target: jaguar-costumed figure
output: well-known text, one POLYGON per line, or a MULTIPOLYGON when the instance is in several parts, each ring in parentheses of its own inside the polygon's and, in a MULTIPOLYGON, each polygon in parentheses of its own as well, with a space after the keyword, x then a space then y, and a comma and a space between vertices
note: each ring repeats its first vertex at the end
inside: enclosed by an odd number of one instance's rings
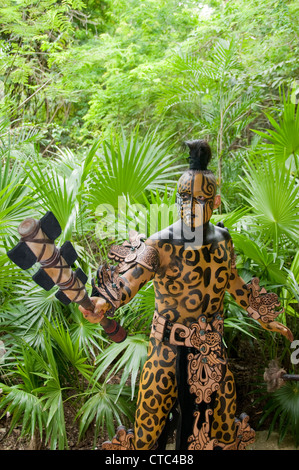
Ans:
POLYGON ((285 326, 274 320, 280 312, 277 308, 280 304, 276 295, 261 289, 257 277, 248 285, 239 277, 235 264, 234 250, 231 236, 225 228, 213 225, 210 221, 213 212, 220 204, 220 196, 216 194, 216 178, 208 168, 211 157, 210 147, 204 140, 187 141, 190 154, 188 170, 184 172, 178 183, 179 220, 172 225, 147 239, 134 232, 130 233, 130 240, 122 245, 112 247, 109 257, 118 264, 116 268, 105 266, 99 270, 92 297, 96 310, 91 317, 90 311, 80 308, 85 317, 92 322, 100 321, 108 310, 128 303, 145 284, 152 279, 155 292, 155 309, 149 341, 148 356, 141 375, 134 426, 133 430, 128 431, 121 426, 112 440, 103 444, 103 449, 140 450, 155 449, 169 414, 175 404, 180 403, 180 421, 177 433, 177 448, 193 450, 232 449, 243 449, 254 440, 254 433, 249 424, 247 414, 236 418, 236 398, 234 378, 229 369, 223 343, 223 304, 225 291, 229 292, 238 304, 260 323, 263 328, 281 333, 292 341, 292 334, 285 326))

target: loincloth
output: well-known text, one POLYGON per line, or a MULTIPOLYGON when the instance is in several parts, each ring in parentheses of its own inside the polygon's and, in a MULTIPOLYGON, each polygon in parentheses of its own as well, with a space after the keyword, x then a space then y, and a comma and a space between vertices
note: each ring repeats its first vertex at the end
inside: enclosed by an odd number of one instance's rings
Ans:
POLYGON ((203 315, 188 327, 179 323, 172 323, 155 312, 152 325, 151 336, 160 341, 177 347, 178 354, 177 367, 178 395, 181 411, 181 421, 179 438, 180 448, 191 450, 211 450, 215 448, 238 450, 246 448, 246 446, 254 441, 254 431, 249 427, 247 415, 241 420, 236 420, 237 435, 232 436, 232 442, 226 445, 211 437, 211 424, 213 417, 213 409, 215 405, 215 397, 228 370, 227 365, 227 360, 223 343, 223 317, 218 313, 214 314, 209 320, 203 315))
POLYGON ((204 315, 200 316, 197 321, 193 323, 188 327, 179 323, 172 323, 155 312, 152 325, 151 336, 159 341, 180 347, 183 346, 191 349, 187 355, 187 381, 190 388, 190 392, 196 395, 195 403, 205 402, 209 402, 211 394, 219 388, 219 384, 225 374, 227 361, 224 352, 224 348, 222 340, 223 330, 223 319, 219 314, 215 314, 209 323, 204 315))

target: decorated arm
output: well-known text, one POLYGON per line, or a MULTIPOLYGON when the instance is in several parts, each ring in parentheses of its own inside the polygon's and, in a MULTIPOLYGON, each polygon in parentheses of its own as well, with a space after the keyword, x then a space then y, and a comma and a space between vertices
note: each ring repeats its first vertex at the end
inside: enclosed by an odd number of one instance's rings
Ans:
POLYGON ((246 284, 243 279, 239 275, 235 263, 235 258, 233 246, 231 243, 231 269, 229 281, 227 288, 228 291, 240 306, 247 311, 248 315, 258 321, 263 328, 267 330, 279 333, 285 336, 289 341, 293 342, 293 336, 290 330, 286 326, 279 322, 275 321, 275 319, 279 314, 283 312, 283 308, 279 310, 281 304, 276 293, 268 293, 265 288, 259 287, 259 278, 253 278, 250 283, 246 284))
POLYGON ((93 290, 91 298, 95 306, 95 311, 99 317, 91 317, 89 312, 82 309, 80 309, 86 318, 91 322, 95 322, 105 314, 109 316, 113 314, 119 307, 128 303, 146 283, 150 281, 154 276, 159 264, 159 256, 157 251, 149 240, 143 241, 144 236, 139 234, 135 231, 131 231, 129 235, 129 241, 124 242, 123 245, 116 245, 112 246, 108 256, 111 260, 119 264, 115 266, 105 264, 98 269, 97 276, 93 283, 93 290))

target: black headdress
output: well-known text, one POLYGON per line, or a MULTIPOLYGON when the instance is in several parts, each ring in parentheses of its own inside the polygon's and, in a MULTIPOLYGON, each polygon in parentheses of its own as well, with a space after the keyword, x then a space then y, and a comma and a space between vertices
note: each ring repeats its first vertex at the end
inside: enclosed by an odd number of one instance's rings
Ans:
POLYGON ((207 142, 203 140, 195 140, 191 141, 186 141, 185 143, 189 148, 189 169, 192 170, 202 171, 206 171, 212 156, 211 148, 207 142))

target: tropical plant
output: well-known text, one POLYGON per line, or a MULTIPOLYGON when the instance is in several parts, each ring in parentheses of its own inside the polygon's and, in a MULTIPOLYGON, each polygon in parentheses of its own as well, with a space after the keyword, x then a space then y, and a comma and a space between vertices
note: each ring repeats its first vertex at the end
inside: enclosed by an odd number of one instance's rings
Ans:
POLYGON ((278 121, 273 116, 273 112, 270 114, 269 112, 265 114, 272 128, 267 130, 267 132, 255 130, 255 133, 264 139, 261 144, 261 152, 265 152, 268 158, 273 158, 283 164, 290 168, 291 174, 298 178, 299 174, 299 111, 290 89, 288 93, 284 92, 280 98, 282 109, 279 113, 278 121))
POLYGON ((216 141, 216 154, 218 158, 218 187, 221 192, 222 176, 222 164, 224 153, 241 136, 242 132, 255 116, 254 107, 259 101, 259 92, 248 89, 242 79, 243 68, 238 56, 238 42, 232 37, 226 40, 218 40, 211 52, 211 59, 207 60, 192 53, 182 53, 173 59, 173 69, 178 77, 178 83, 175 87, 171 84, 165 86, 161 99, 160 106, 166 111, 176 106, 187 105, 187 113, 191 105, 197 104, 196 108, 197 117, 192 120, 196 122, 196 130, 198 137, 212 136, 216 141))
POLYGON ((149 334, 151 327, 153 313, 155 306, 155 295, 153 286, 152 282, 149 282, 141 289, 129 303, 121 307, 117 313, 117 317, 121 322, 125 326, 123 327, 133 333, 142 334, 149 334))
POLYGON ((280 244, 291 242, 296 245, 298 242, 299 229, 298 216, 298 181, 292 176, 291 170, 280 164, 276 160, 268 159, 261 155, 252 157, 245 172, 247 179, 242 178, 248 192, 248 196, 243 196, 250 205, 256 218, 256 226, 260 230, 261 236, 266 244, 272 241, 276 253, 278 253, 280 244))
POLYGON ((15 337, 20 347, 19 356, 9 360, 9 355, 5 360, 2 370, 7 370, 10 365, 15 364, 15 370, 9 374, 11 384, 1 383, 0 387, 2 391, 0 406, 3 414, 9 412, 12 416, 10 427, 11 431, 18 424, 22 424, 22 436, 33 438, 36 433, 44 445, 48 445, 52 449, 68 449, 68 440, 66 432, 65 409, 67 402, 71 401, 73 408, 77 409, 80 432, 83 435, 91 420, 95 419, 95 440, 98 436, 99 426, 107 425, 110 433, 115 432, 114 424, 116 420, 120 421, 120 416, 131 416, 130 408, 127 404, 129 397, 125 387, 112 387, 104 381, 103 385, 93 378, 95 371, 91 361, 79 344, 79 339, 73 340, 69 331, 65 324, 46 321, 44 325, 44 340, 42 346, 29 346, 27 342, 15 337))
POLYGON ((20 362, 14 375, 23 381, 21 384, 8 386, 1 384, 4 394, 0 403, 0 407, 4 413, 8 412, 12 414, 11 431, 17 423, 22 423, 23 434, 28 433, 32 439, 37 430, 41 440, 45 431, 45 442, 50 444, 51 449, 65 449, 67 445, 62 393, 63 389, 60 382, 57 366, 49 339, 45 341, 45 356, 39 354, 35 349, 31 348, 25 344, 23 348, 22 360, 23 364, 20 362))
POLYGON ((298 382, 286 382, 283 386, 276 390, 269 396, 268 394, 266 403, 264 407, 264 413, 259 423, 260 427, 267 418, 271 419, 269 429, 268 436, 270 436, 274 430, 277 430, 279 435, 278 439, 278 443, 281 444, 287 435, 292 436, 296 447, 299 447, 299 386, 298 382))
POLYGON ((113 132, 109 140, 103 140, 97 153, 91 185, 89 200, 93 209, 96 210, 99 204, 109 204, 114 208, 118 207, 118 198, 122 196, 139 201, 146 189, 149 190, 155 188, 164 190, 165 184, 171 183, 174 184, 174 179, 178 174, 179 165, 174 165, 177 159, 170 154, 171 149, 171 145, 164 142, 162 143, 157 140, 157 131, 150 131, 142 138, 137 127, 128 138, 123 131, 121 136, 113 132))
POLYGON ((156 188, 156 192, 150 189, 143 192, 139 201, 135 199, 136 203, 130 202, 128 199, 128 206, 126 216, 128 229, 132 229, 144 234, 149 237, 171 225, 178 219, 178 209, 176 203, 176 187, 166 185, 163 191, 156 188))
POLYGON ((23 162, 28 160, 29 156, 24 153, 24 148, 31 139, 27 132, 21 132, 17 139, 14 133, 10 131, 9 121, 1 116, 0 121, 0 152, 1 156, 0 163, 0 275, 1 297, 8 297, 12 290, 13 283, 20 275, 20 269, 9 262, 6 253, 13 245, 17 243, 17 228, 21 221, 34 214, 34 202, 31 198, 32 194, 28 186, 28 180, 27 175, 24 169, 23 162))
POLYGON ((12 238, 15 239, 16 230, 20 222, 26 218, 33 210, 30 208, 31 202, 29 198, 30 192, 26 184, 28 182, 26 174, 21 164, 17 161, 13 161, 9 157, 1 160, 0 177, 0 232, 2 239, 2 243, 12 238))
POLYGON ((134 399, 137 377, 141 371, 147 357, 148 341, 148 335, 136 334, 133 336, 129 336, 124 342, 111 344, 97 359, 93 378, 96 384, 102 375, 106 373, 105 380, 107 384, 112 375, 115 375, 121 371, 121 379, 119 385, 119 396, 129 377, 131 382, 131 399, 134 399))
MULTIPOLYGON (((71 167, 64 157, 64 153, 60 152, 57 160, 46 162, 29 162, 26 167, 27 174, 32 186, 35 201, 40 213, 44 214, 47 210, 52 211, 59 223, 62 229, 61 241, 69 240, 73 240, 73 233, 83 227, 88 230, 89 229, 88 222, 91 217, 91 215, 82 201, 83 194, 87 191, 86 184, 93 163, 92 160, 99 144, 96 142, 87 153, 82 161, 75 162, 74 155, 71 167), (82 225, 82 219, 86 221, 82 225)), ((68 158, 69 154, 65 152, 68 158)))
POLYGON ((97 437, 107 431, 110 439, 115 435, 115 423, 120 425, 127 421, 128 423, 132 422, 134 413, 134 408, 129 400, 130 394, 123 387, 121 395, 120 394, 118 384, 96 384, 91 390, 86 392, 83 405, 81 407, 77 415, 77 419, 79 420, 79 440, 83 437, 87 430, 93 423, 94 427, 94 440, 96 441, 97 437))

